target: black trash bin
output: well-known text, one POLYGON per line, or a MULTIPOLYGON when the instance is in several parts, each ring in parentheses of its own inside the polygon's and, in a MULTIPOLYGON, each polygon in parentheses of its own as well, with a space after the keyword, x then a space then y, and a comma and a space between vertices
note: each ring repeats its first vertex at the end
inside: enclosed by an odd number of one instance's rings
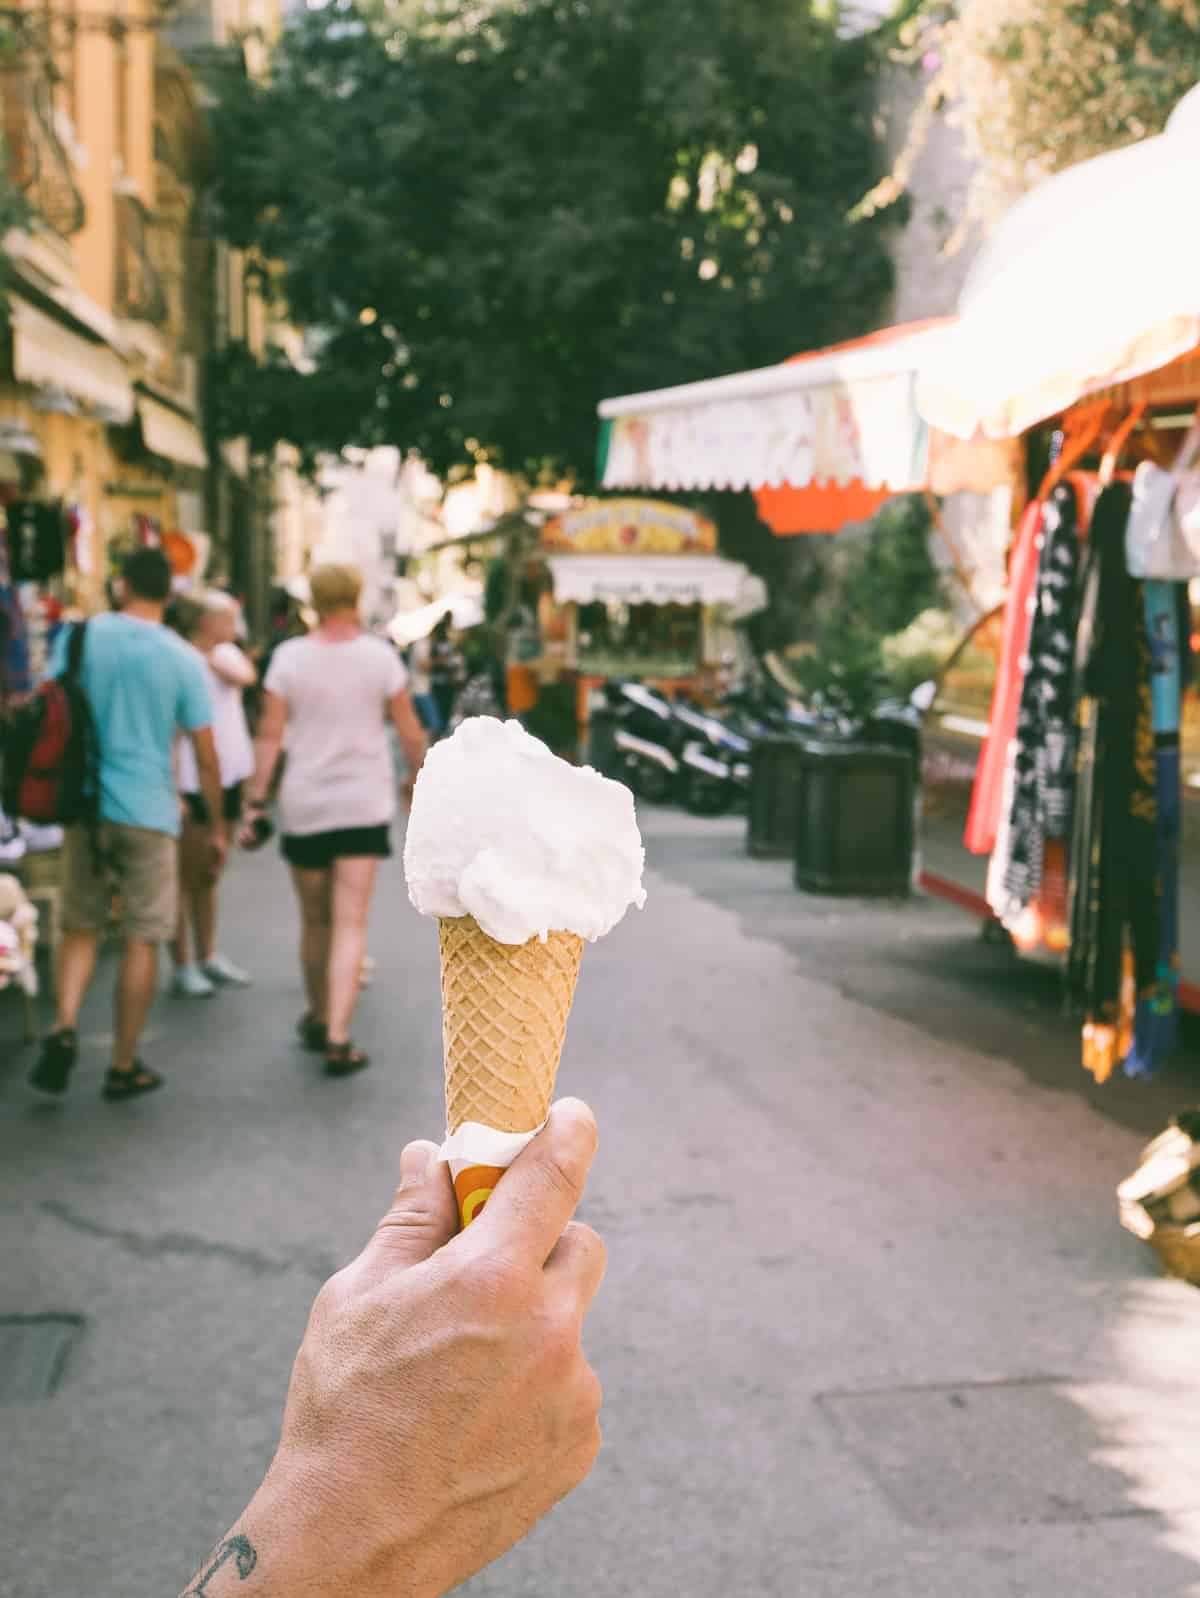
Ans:
POLYGON ((916 764, 911 753, 903 748, 848 740, 804 743, 799 752, 796 812, 794 881, 798 889, 819 893, 870 896, 907 896, 911 890, 914 842, 914 796, 916 764))
POLYGON ((751 754, 751 779, 748 806, 747 849, 751 857, 763 859, 788 859, 794 855, 800 764, 803 747, 798 738, 764 737, 754 741, 751 754))

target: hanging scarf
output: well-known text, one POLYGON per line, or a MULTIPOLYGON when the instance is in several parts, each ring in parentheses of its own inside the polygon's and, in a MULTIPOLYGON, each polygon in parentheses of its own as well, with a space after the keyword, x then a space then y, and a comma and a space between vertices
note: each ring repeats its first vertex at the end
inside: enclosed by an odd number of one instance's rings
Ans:
POLYGON ((1011 791, 1006 781, 1008 757, 1017 722, 1024 659, 1030 634, 1031 604, 1035 589, 1039 558, 1039 536, 1044 506, 1040 500, 1029 503, 1020 523, 1009 568, 1000 660, 989 715, 989 730, 977 765, 964 843, 969 853, 990 855, 996 847, 1001 819, 1010 813, 1011 791))
POLYGON ((1065 484, 1057 488, 1043 511, 1039 566, 1014 743, 1012 803, 1002 878, 1003 903, 997 907, 1006 922, 1015 919, 1037 896, 1041 884, 1047 840, 1064 838, 1069 831, 1074 779, 1074 705, 1072 673, 1079 600, 1078 581, 1079 547, 1077 499, 1073 488, 1065 484))
POLYGON ((1083 579, 1074 678, 1078 695, 1078 775, 1072 856, 1071 933, 1068 979, 1085 1010, 1084 1065, 1103 1082, 1130 1046, 1131 998, 1156 982, 1159 950, 1159 898, 1156 879, 1157 815, 1150 653, 1141 587, 1127 575, 1123 541, 1132 493, 1128 485, 1116 483, 1105 490, 1096 506, 1083 579), (1122 982, 1127 953, 1132 958, 1131 981, 1122 982))
POLYGON ((1153 1077, 1177 1043, 1179 1024, 1178 995, 1179 971, 1179 859, 1181 818, 1180 723, 1183 680, 1181 634, 1186 637, 1186 617, 1181 628, 1180 601, 1186 585, 1151 580, 1144 585, 1146 629, 1151 660, 1151 687, 1156 787, 1156 871, 1160 913, 1158 959, 1154 979, 1138 994, 1133 1045, 1124 1067, 1129 1077, 1153 1077))

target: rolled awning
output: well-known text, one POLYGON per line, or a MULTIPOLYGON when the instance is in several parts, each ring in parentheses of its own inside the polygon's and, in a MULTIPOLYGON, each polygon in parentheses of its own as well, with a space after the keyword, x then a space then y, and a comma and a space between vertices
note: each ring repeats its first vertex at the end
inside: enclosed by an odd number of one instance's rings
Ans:
POLYGON ((605 400, 602 405, 601 473, 605 488, 754 489, 761 514, 777 533, 828 532, 873 514, 890 495, 932 489, 940 492, 939 476, 981 492, 1009 482, 1010 463, 1002 453, 985 457, 977 450, 967 469, 951 458, 956 444, 934 435, 918 411, 915 396, 918 372, 953 326, 952 319, 937 319, 885 329, 860 340, 797 356, 780 364, 698 383, 605 400))
POLYGON ((930 346, 943 336, 945 322, 938 320, 886 329, 867 338, 805 354, 779 364, 698 383, 606 400, 599 407, 601 417, 612 424, 603 476, 606 488, 646 486, 670 489, 734 489, 805 485, 811 482, 861 483, 868 488, 902 490, 923 485, 928 453, 928 429, 915 407, 915 376, 930 346))
POLYGON ((80 403, 104 413, 106 420, 123 424, 133 420, 135 392, 122 358, 108 345, 86 339, 15 295, 11 307, 14 374, 18 382, 35 388, 61 390, 80 403))
POLYGON ((548 556, 555 600, 561 603, 617 602, 631 604, 737 604, 749 574, 746 566, 714 556, 574 555, 548 556))
POLYGON ((150 452, 178 464, 202 470, 207 468, 208 456, 200 430, 194 422, 165 405, 145 395, 138 395, 137 406, 144 443, 150 452))

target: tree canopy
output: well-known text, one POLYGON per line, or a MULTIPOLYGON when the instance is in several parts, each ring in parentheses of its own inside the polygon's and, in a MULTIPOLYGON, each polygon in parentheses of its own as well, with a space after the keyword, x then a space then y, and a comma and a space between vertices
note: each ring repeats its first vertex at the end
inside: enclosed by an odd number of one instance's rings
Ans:
POLYGON ((526 0, 424 5, 408 0, 372 11, 352 0, 301 12, 278 43, 266 82, 230 70, 218 79, 216 200, 224 234, 268 264, 264 279, 308 337, 310 361, 299 371, 279 351, 260 367, 241 349, 227 354, 214 385, 221 431, 248 434, 256 451, 286 439, 306 453, 384 442, 419 451, 439 474, 484 459, 534 477, 566 470, 586 485, 595 453, 595 404, 603 395, 655 387, 767 362, 871 329, 891 283, 880 224, 846 222, 849 208, 879 174, 869 98, 870 50, 841 38, 820 0, 526 0))

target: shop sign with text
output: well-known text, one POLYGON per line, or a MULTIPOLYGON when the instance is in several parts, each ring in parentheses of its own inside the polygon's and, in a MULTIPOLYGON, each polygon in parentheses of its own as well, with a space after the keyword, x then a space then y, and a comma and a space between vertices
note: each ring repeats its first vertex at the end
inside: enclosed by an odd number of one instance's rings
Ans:
POLYGON ((556 517, 543 530, 543 548, 555 551, 595 554, 690 554, 716 551, 718 530, 710 519, 694 511, 662 501, 639 499, 615 499, 594 502, 556 517))

